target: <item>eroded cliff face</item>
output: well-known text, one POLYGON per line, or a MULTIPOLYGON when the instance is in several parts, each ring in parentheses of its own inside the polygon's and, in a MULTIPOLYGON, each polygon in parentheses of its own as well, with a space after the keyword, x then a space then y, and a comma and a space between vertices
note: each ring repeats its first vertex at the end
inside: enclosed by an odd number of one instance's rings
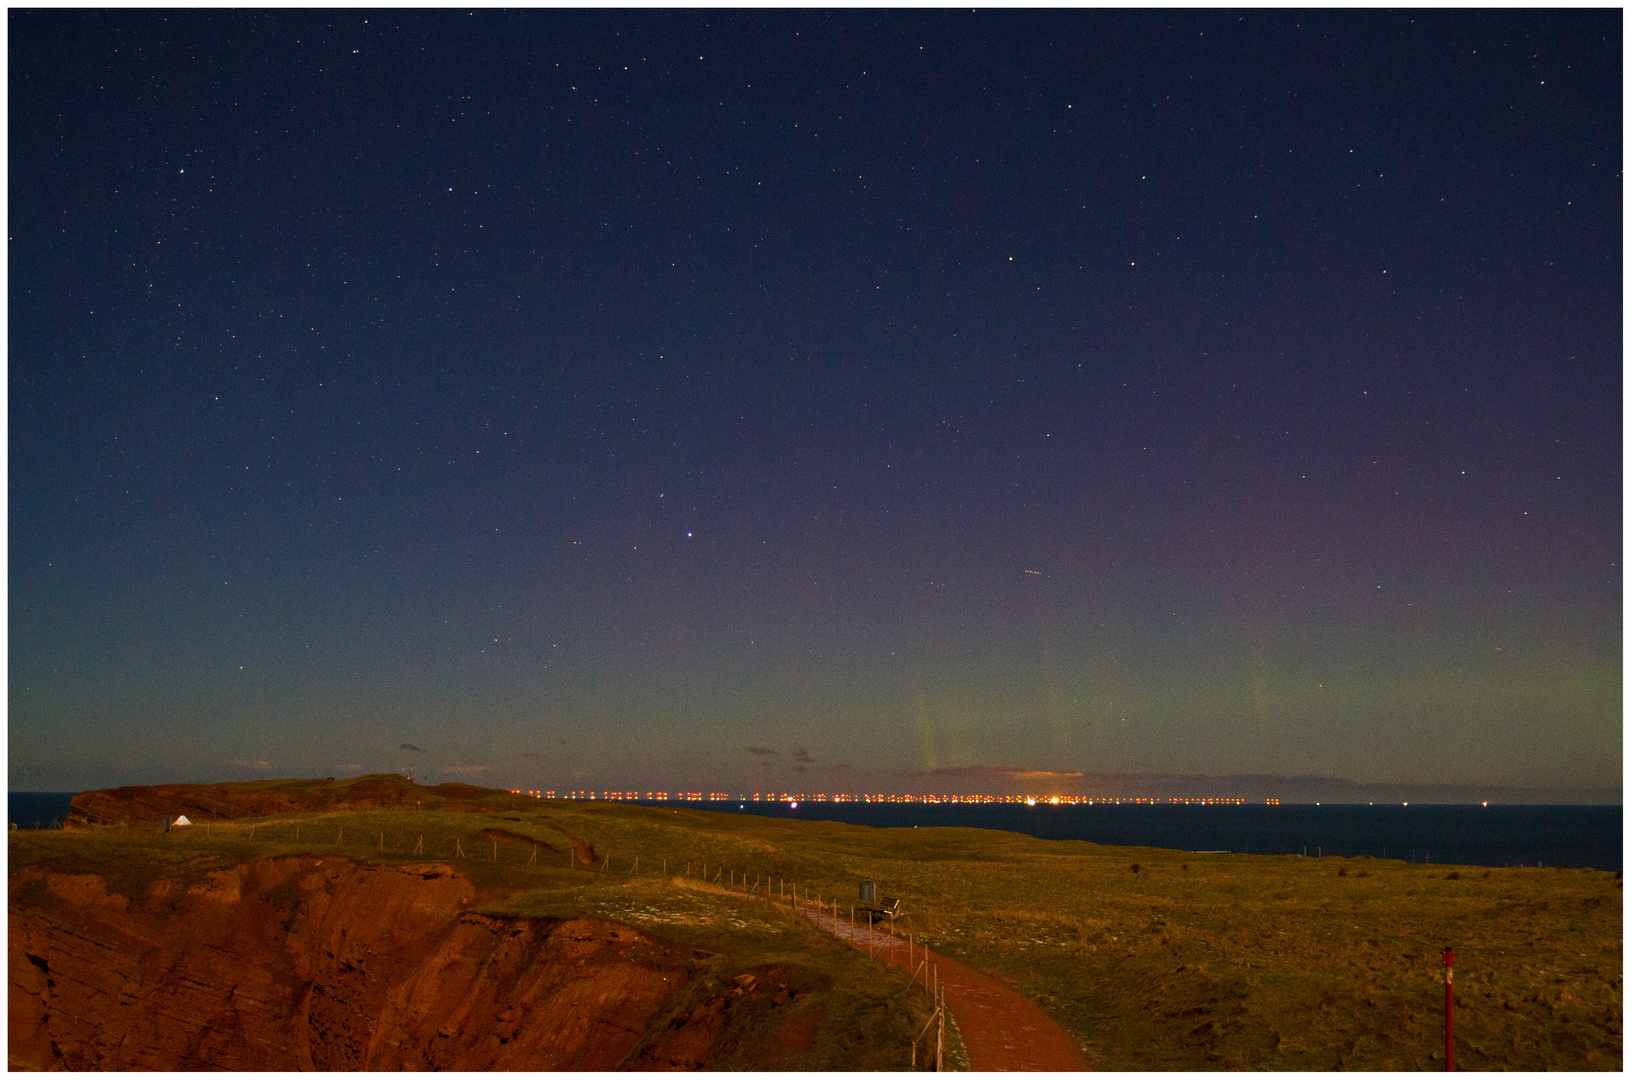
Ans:
POLYGON ((534 1069, 693 1068, 705 1062, 727 1031, 737 1000, 764 980, 751 977, 711 996, 690 985, 700 972, 693 954, 626 926, 585 918, 558 920, 509 918, 473 913, 474 886, 446 864, 386 865, 304 856, 260 861, 213 874, 190 888, 160 880, 137 899, 109 893, 102 878, 24 867, 10 880, 9 1051, 13 1067, 85 1069, 534 1069))

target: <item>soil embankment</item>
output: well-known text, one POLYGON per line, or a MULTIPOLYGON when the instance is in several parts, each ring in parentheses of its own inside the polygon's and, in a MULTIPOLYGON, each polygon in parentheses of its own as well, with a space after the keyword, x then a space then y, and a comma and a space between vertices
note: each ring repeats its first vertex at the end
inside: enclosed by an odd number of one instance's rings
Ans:
POLYGON ((973 1071, 1083 1071, 1093 1068, 1091 1061, 1068 1032, 1046 1014, 1038 1003, 990 976, 920 947, 909 952, 907 942, 864 926, 856 927, 841 918, 806 909, 805 914, 825 929, 858 948, 869 949, 878 960, 924 977, 916 965, 927 963, 944 992, 946 1007, 954 1017, 973 1071))
POLYGON ((191 887, 160 879, 141 897, 110 894, 102 878, 25 867, 12 876, 9 901, 9 1056, 11 1067, 38 1069, 222 1069, 235 1070, 696 1068, 706 1063, 755 997, 739 981, 723 992, 706 990, 693 954, 624 925, 589 918, 527 919, 472 913, 475 886, 446 864, 372 865, 345 859, 298 856, 264 860, 211 874, 191 887))

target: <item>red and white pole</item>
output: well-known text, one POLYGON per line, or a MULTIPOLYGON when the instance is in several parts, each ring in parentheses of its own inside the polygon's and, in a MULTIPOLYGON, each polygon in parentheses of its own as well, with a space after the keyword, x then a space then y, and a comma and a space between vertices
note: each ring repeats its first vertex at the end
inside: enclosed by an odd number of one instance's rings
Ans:
POLYGON ((1446 971, 1445 982, 1445 1019, 1444 1023, 1446 1071, 1453 1071, 1453 967, 1454 961, 1453 950, 1447 946, 1443 951, 1442 960, 1446 971))

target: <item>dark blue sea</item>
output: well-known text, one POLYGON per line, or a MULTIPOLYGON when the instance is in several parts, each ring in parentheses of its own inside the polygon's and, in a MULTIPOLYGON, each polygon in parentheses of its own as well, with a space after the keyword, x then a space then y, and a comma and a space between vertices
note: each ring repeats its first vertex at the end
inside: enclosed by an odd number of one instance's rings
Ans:
MULTIPOLYGON (((782 803, 702 804, 705 809, 889 827, 961 826, 1013 831, 1045 839, 1074 839, 1115 846, 1144 846, 1189 851, 1225 851, 1263 854, 1364 855, 1424 862, 1482 866, 1537 865, 1618 870, 1623 868, 1623 808, 1616 806, 1311 806, 1307 805, 1249 806, 1124 805, 1060 806, 801 803, 795 812, 782 803)), ((73 793, 12 793, 8 796, 10 820, 18 829, 49 828, 65 820, 73 793)))
POLYGON ((1033 806, 1009 804, 965 805, 800 803, 796 811, 779 802, 703 805, 766 816, 840 821, 877 827, 963 826, 1019 832, 1044 839, 1074 839, 1115 846, 1141 846, 1191 851, 1226 851, 1256 854, 1361 855, 1426 862, 1481 866, 1538 865, 1619 870, 1623 868, 1623 807, 1594 806, 1333 805, 1227 806, 1148 805, 1033 806))
POLYGON ((60 827, 67 817, 71 800, 76 793, 38 792, 8 792, 8 823, 18 829, 27 829, 60 827))

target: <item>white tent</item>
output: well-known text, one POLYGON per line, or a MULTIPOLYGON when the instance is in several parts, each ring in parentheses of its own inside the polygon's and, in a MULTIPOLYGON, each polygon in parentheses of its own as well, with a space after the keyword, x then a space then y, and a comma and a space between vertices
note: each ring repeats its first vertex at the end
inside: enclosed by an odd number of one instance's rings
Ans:
POLYGON ((188 826, 192 824, 186 816, 183 815, 176 818, 172 823, 172 827, 184 826, 188 826))

